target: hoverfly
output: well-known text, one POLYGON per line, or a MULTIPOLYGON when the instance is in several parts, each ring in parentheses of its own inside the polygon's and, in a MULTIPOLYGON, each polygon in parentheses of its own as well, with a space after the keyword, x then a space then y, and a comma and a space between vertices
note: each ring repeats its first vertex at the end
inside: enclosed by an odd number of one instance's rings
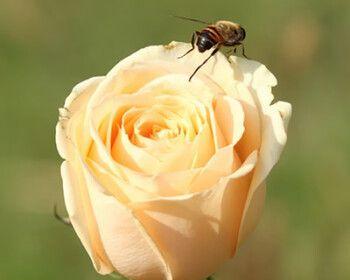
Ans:
POLYGON ((177 58, 182 58, 195 49, 195 46, 197 46, 198 51, 202 53, 214 47, 214 49, 211 53, 209 57, 203 61, 203 63, 198 66, 189 78, 189 82, 197 72, 211 57, 215 55, 222 46, 233 47, 236 54, 236 49, 238 46, 242 46, 242 55, 247 58, 245 54, 244 46, 242 42, 245 39, 246 33, 243 27, 236 23, 229 21, 222 20, 218 21, 213 24, 196 19, 178 16, 175 17, 186 20, 207 24, 207 27, 199 31, 195 31, 192 36, 191 42, 192 48, 184 54, 177 58))

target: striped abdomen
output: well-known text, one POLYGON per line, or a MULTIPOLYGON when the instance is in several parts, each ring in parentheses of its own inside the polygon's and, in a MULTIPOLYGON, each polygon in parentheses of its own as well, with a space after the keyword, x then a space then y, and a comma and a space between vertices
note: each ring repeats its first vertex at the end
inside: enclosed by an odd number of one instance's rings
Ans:
POLYGON ((208 26, 199 33, 196 45, 197 45, 199 52, 203 52, 212 48, 213 46, 218 44, 218 43, 223 41, 223 39, 221 35, 219 34, 214 26, 208 26))

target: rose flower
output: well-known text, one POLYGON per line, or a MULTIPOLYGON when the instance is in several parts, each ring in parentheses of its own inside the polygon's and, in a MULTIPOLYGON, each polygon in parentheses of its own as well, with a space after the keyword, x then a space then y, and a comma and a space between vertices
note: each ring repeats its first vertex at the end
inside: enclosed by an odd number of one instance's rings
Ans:
POLYGON ((276 79, 264 65, 254 61, 232 56, 228 59, 219 52, 189 82, 188 78, 194 70, 208 55, 194 52, 181 59, 176 58, 189 49, 188 44, 174 42, 166 46, 151 46, 140 50, 120 62, 105 76, 91 78, 78 84, 67 98, 64 105, 60 110, 60 119, 56 128, 56 142, 59 153, 64 160, 61 168, 65 202, 71 223, 99 273, 106 274, 116 271, 131 279, 187 279, 191 280, 202 279, 214 273, 221 264, 233 256, 241 243, 257 224, 264 202, 266 177, 279 158, 287 139, 286 128, 291 112, 290 104, 283 102, 272 103, 271 87, 276 85, 276 79))

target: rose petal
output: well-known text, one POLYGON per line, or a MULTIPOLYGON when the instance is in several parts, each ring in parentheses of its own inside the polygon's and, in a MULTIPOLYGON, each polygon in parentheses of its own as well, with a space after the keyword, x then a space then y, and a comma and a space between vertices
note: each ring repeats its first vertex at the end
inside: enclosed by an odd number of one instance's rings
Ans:
POLYGON ((282 115, 276 106, 270 106, 267 108, 263 109, 262 122, 263 122, 262 139, 259 155, 259 160, 252 183, 253 189, 262 183, 272 168, 278 160, 287 140, 287 136, 284 124, 285 124, 284 119, 289 120, 290 116, 291 110, 284 112, 283 118, 282 120, 282 115))
POLYGON ((266 185, 263 181, 256 189, 256 190, 251 196, 251 193, 248 193, 247 200, 245 204, 243 214, 242 212, 242 217, 238 240, 238 246, 245 240, 247 236, 253 232, 258 223, 260 219, 262 214, 265 201, 266 189, 266 185))
POLYGON ((235 155, 234 150, 232 144, 222 148, 218 150, 216 154, 212 157, 196 176, 191 184, 191 192, 198 192, 204 190, 213 185, 221 178, 227 176, 235 171, 240 167, 241 163, 240 159, 235 155))
MULTIPOLYGON (((262 87, 272 87, 277 85, 277 80, 273 74, 267 69, 265 65, 253 60, 249 60, 236 56, 230 56, 229 59, 233 68, 235 81, 241 81, 248 86, 250 86, 254 89, 258 89, 262 87)), ((272 99, 274 97, 271 95, 272 99)))
POLYGON ((249 186, 249 182, 246 177, 254 167, 257 157, 253 154, 232 177, 223 179, 210 189, 202 192, 186 195, 152 200, 147 202, 132 204, 136 216, 154 240, 169 265, 173 279, 202 279, 213 273, 222 262, 231 257, 235 250, 242 211, 243 211, 244 202, 249 186))
POLYGON ((286 102, 280 101, 278 101, 271 106, 275 108, 279 111, 283 120, 285 132, 286 130, 287 132, 288 126, 292 112, 292 108, 291 104, 286 102))
POLYGON ((97 271, 102 274, 108 274, 114 271, 113 267, 105 253, 104 249, 102 245, 99 232, 92 211, 89 196, 86 189, 83 184, 84 179, 82 178, 78 168, 74 168, 71 164, 64 160, 61 167, 61 175, 62 175, 65 203, 70 220, 77 234, 90 257, 97 271))
POLYGON ((215 113, 212 107, 208 109, 209 115, 209 119, 211 127, 214 143, 215 147, 215 151, 217 151, 219 149, 224 147, 229 144, 226 140, 222 132, 217 120, 215 116, 215 113))
POLYGON ((84 110, 85 107, 90 97, 96 89, 103 79, 103 77, 94 77, 77 84, 72 90, 72 91, 65 101, 64 107, 60 111, 66 115, 62 116, 56 126, 56 143, 57 149, 59 153, 62 158, 67 159, 70 152, 66 149, 70 149, 71 143, 68 134, 67 130, 69 127, 70 118, 76 115, 78 111, 84 110))
POLYGON ((251 218, 247 217, 249 212, 254 213, 257 211, 253 210, 248 210, 251 204, 256 208, 260 204, 251 201, 260 201, 264 200, 258 197, 262 195, 263 191, 256 191, 263 183, 263 182, 273 167, 277 162, 285 145, 287 138, 285 127, 285 125, 289 120, 291 112, 291 106, 286 104, 281 105, 281 104, 269 106, 268 108, 263 109, 262 120, 262 128, 263 126, 261 145, 259 153, 259 159, 255 169, 248 195, 242 222, 242 226, 240 236, 240 241, 244 239, 251 230, 243 228, 246 226, 252 229, 253 227, 250 222, 245 222, 251 218), (280 113, 279 109, 284 111, 280 113))
POLYGON ((82 166, 86 180, 86 186, 89 192, 93 214, 96 218, 99 231, 105 251, 114 267, 122 274, 133 279, 147 280, 160 279, 171 279, 169 269, 157 247, 130 210, 118 201, 112 196, 107 194, 104 189, 96 180, 90 172, 87 166, 82 163, 82 166))
POLYGON ((143 150, 130 143, 128 138, 126 134, 121 130, 118 135, 114 144, 112 148, 112 154, 114 159, 121 164, 130 168, 137 171, 142 172, 146 174, 155 174, 160 168, 160 164, 159 160, 143 150))
POLYGON ((237 153, 241 159, 245 159, 251 152, 260 148, 261 142, 261 123, 259 109, 254 99, 250 90, 242 83, 236 83, 235 89, 236 91, 237 100, 239 100, 244 112, 244 132, 241 138, 235 147, 237 153))
POLYGON ((220 96, 216 99, 215 110, 215 117, 228 144, 232 144, 234 146, 241 138, 243 134, 244 130, 244 112, 241 105, 238 101, 233 98, 229 96, 220 96))

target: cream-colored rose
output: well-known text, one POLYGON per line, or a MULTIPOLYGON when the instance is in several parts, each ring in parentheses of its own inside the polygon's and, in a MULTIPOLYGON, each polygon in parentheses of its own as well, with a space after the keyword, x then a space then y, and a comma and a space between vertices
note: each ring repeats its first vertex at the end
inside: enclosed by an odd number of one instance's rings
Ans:
POLYGON ((61 169, 66 207, 73 226, 99 273, 106 274, 116 271, 132 279, 187 279, 191 280, 202 279, 215 272, 222 263, 233 256, 238 246, 256 224, 263 206, 265 191, 265 180, 272 167, 278 160, 286 141, 286 128, 291 112, 290 104, 283 102, 272 103, 271 89, 277 82, 274 76, 261 63, 232 56, 228 59, 218 52, 189 82, 188 78, 193 71, 209 54, 195 51, 181 59, 177 59, 191 46, 187 44, 174 42, 166 46, 151 46, 140 50, 120 62, 105 76, 91 78, 77 85, 65 101, 64 108, 60 109, 60 119, 56 128, 56 141, 60 155, 65 159, 61 169))

